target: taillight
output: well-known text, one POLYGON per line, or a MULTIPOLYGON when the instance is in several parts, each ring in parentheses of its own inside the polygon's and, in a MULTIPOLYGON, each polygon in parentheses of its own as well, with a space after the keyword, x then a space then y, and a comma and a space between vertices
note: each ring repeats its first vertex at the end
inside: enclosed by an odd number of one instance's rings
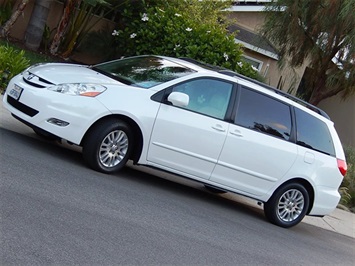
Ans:
POLYGON ((347 171, 347 165, 345 161, 340 159, 337 159, 337 162, 339 170, 344 177, 347 171))

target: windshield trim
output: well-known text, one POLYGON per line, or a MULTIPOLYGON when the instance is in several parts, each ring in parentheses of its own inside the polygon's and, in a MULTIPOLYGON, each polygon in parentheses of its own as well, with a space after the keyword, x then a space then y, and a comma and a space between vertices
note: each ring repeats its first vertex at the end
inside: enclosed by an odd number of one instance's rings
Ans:
POLYGON ((98 68, 95 66, 91 66, 91 69, 99 73, 109 77, 124 84, 128 85, 132 85, 133 83, 133 82, 119 77, 111 74, 98 68))

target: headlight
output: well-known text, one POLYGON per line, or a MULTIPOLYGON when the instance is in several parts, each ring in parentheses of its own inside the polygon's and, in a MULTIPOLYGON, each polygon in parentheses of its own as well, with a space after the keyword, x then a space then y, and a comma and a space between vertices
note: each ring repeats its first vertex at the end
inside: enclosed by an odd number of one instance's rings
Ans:
POLYGON ((98 84, 89 84, 75 83, 73 84, 61 84, 54 86, 48 88, 48 90, 70 95, 86 96, 90 97, 94 97, 100 94, 106 90, 106 87, 103 86, 98 84))

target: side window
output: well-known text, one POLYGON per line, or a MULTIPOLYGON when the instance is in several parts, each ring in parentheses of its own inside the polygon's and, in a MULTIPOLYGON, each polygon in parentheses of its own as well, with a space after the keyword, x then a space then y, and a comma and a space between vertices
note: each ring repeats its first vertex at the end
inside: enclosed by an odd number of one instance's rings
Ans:
POLYGON ((236 119, 236 124, 253 130, 258 131, 287 140, 290 140, 291 128, 291 114, 289 106, 277 100, 252 90, 242 87, 241 92, 236 119))
POLYGON ((233 84, 219 80, 213 79, 205 79, 198 79, 186 82, 178 85, 174 87, 172 91, 176 91, 186 93, 189 97, 189 103, 186 109, 220 119, 224 119, 227 110, 233 86, 233 84))
POLYGON ((334 156, 335 152, 333 142, 329 131, 327 126, 324 122, 309 114, 301 110, 296 108, 295 111, 296 115, 297 137, 297 144, 309 148, 334 156))

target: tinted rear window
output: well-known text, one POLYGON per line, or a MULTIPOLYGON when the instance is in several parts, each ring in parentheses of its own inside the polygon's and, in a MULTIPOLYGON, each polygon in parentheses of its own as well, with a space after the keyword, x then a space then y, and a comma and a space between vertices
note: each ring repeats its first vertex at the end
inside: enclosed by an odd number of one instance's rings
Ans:
POLYGON ((309 114, 301 110, 296 108, 295 110, 296 114, 297 134, 297 144, 320 152, 334 156, 335 152, 333 142, 329 130, 327 126, 324 122, 309 114))
POLYGON ((289 140, 291 132, 291 114, 289 106, 277 100, 257 92, 242 87, 236 120, 236 124, 251 129, 277 137, 282 139, 289 140))

